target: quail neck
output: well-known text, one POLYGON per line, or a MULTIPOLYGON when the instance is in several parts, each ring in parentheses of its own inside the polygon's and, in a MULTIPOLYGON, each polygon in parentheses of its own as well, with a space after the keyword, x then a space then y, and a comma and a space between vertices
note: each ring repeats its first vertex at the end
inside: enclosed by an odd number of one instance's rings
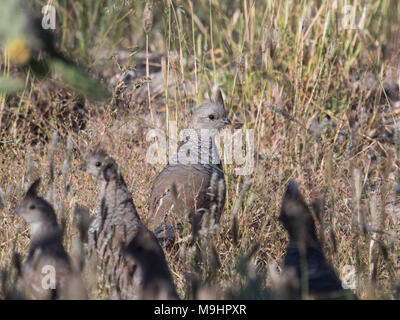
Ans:
POLYGON ((170 164, 204 164, 202 165, 213 164, 218 165, 220 162, 219 152, 215 140, 219 138, 219 130, 230 124, 230 120, 227 118, 225 108, 223 104, 208 101, 197 108, 194 113, 190 121, 188 129, 181 130, 181 138, 184 142, 180 147, 178 151, 171 160, 170 164))

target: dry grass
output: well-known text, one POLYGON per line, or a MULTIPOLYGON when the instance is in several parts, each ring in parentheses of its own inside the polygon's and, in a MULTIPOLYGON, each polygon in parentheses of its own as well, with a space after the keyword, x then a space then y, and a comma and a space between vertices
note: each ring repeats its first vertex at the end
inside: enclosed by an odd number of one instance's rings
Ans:
MULTIPOLYGON (((211 1, 201 0, 192 5, 190 1, 161 1, 154 7, 153 29, 149 32, 149 51, 165 55, 159 64, 164 76, 190 82, 190 90, 168 86, 166 104, 158 106, 154 97, 152 105, 161 128, 165 131, 168 120, 178 120, 178 127, 184 127, 192 101, 201 102, 204 94, 215 84, 223 85, 228 113, 238 126, 255 129, 255 165, 249 192, 241 195, 243 184, 248 178, 232 174, 235 165, 226 165, 227 181, 227 203, 219 226, 194 245, 184 239, 165 253, 181 297, 193 297, 194 278, 186 274, 196 269, 197 281, 235 291, 240 297, 255 298, 267 297, 263 290, 270 285, 268 266, 281 261, 288 238, 277 219, 284 188, 289 178, 295 178, 308 201, 321 197, 324 201, 324 209, 319 226, 326 253, 340 275, 346 265, 354 266, 357 274, 357 292, 361 298, 396 298, 399 275, 399 202, 393 191, 398 176, 399 157, 398 110, 383 89, 389 54, 399 48, 399 24, 400 8, 396 1, 346 1, 356 6, 357 22, 363 21, 360 29, 342 29, 344 0, 334 1, 211 1)), ((14 250, 25 256, 29 242, 29 231, 20 218, 10 214, 10 210, 17 204, 28 184, 39 175, 45 183, 41 190, 44 195, 51 189, 49 140, 56 129, 61 136, 54 155, 54 204, 60 219, 66 216, 67 232, 64 245, 70 250, 69 217, 74 203, 94 209, 97 195, 94 181, 74 168, 82 160, 76 150, 72 152, 71 167, 66 178, 68 193, 64 187, 62 169, 66 155, 66 140, 69 132, 77 144, 91 146, 101 142, 120 165, 142 220, 146 221, 148 196, 154 179, 163 166, 146 164, 146 153, 150 143, 144 138, 153 124, 146 95, 142 106, 136 105, 115 86, 113 100, 95 104, 64 88, 58 80, 39 80, 27 75, 28 85, 23 93, 13 96, 0 96, 1 113, 0 150, 0 255, 1 267, 10 266, 14 250), (77 110, 85 111, 77 116, 77 110)), ((104 8, 95 1, 78 2, 66 0, 52 2, 57 8, 57 37, 59 48, 75 61, 88 66, 92 74, 108 83, 115 74, 128 69, 137 62, 134 50, 146 51, 146 37, 141 25, 144 2, 121 1, 111 10, 111 1, 104 1, 104 8), (107 6, 109 14, 101 16, 107 6)), ((33 7, 40 8, 46 1, 36 0, 33 7)), ((9 67, 1 55, 2 71, 9 67)), ((147 89, 146 80, 136 84, 147 89)))

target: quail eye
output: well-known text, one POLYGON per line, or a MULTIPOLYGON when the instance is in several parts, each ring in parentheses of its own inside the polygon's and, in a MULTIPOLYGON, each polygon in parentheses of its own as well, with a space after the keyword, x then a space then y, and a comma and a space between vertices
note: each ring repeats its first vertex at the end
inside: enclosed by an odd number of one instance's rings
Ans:
POLYGON ((101 162, 96 162, 95 165, 96 167, 100 167, 101 166, 101 162))
POLYGON ((30 205, 29 209, 32 210, 34 210, 36 208, 35 205, 31 204, 33 205, 30 205))
POLYGON ((210 120, 214 120, 215 118, 216 117, 212 114, 208 116, 210 117, 209 118, 210 120))

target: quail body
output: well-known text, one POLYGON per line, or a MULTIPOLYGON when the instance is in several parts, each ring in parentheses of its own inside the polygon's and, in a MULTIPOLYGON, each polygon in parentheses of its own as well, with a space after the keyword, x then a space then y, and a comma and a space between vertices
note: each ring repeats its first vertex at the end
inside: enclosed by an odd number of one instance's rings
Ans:
POLYGON ((297 184, 292 180, 290 180, 282 201, 281 212, 279 218, 289 235, 289 241, 283 263, 283 274, 292 275, 291 292, 287 294, 287 298, 299 299, 306 296, 315 299, 353 299, 354 295, 349 291, 344 291, 341 282, 331 264, 327 261, 317 235, 314 219, 310 210, 299 190, 297 184))
POLYGON ((84 167, 86 172, 92 175, 97 181, 99 185, 99 192, 97 206, 95 210, 94 215, 89 227, 88 238, 88 255, 90 260, 97 265, 98 279, 99 283, 108 297, 115 299, 138 299, 142 280, 141 271, 133 260, 127 261, 124 256, 123 249, 131 240, 136 234, 138 229, 142 224, 133 201, 131 193, 128 189, 120 172, 119 167, 113 158, 109 157, 104 150, 97 148, 89 154, 84 167))
POLYGON ((38 180, 31 185, 24 198, 14 212, 22 217, 26 222, 30 224, 31 232, 31 243, 29 249, 28 256, 22 268, 22 274, 17 286, 23 292, 23 296, 29 299, 41 300, 48 299, 86 299, 87 295, 80 274, 74 270, 69 256, 62 245, 62 234, 57 221, 56 215, 51 205, 45 200, 37 195, 36 190, 40 181, 38 180))
POLYGON ((154 182, 149 202, 149 214, 148 227, 154 231, 162 246, 169 246, 174 240, 176 235, 186 218, 191 224, 193 234, 198 231, 202 215, 206 212, 212 213, 216 223, 218 223, 225 203, 225 180, 215 141, 215 137, 219 130, 231 122, 227 117, 221 92, 219 88, 214 91, 211 99, 196 108, 190 122, 185 141, 168 165, 159 173, 154 182))
POLYGON ((142 271, 143 280, 143 284, 140 296, 141 299, 149 299, 153 300, 157 299, 166 300, 174 300, 179 299, 169 268, 167 264, 163 250, 154 234, 142 225, 135 236, 128 245, 126 249, 126 255, 136 261, 142 271))

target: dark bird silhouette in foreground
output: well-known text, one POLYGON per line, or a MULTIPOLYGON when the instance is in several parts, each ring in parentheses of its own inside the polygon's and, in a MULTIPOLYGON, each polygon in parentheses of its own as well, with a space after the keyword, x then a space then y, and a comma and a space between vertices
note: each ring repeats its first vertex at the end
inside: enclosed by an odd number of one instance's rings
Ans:
POLYGON ((37 188, 40 180, 36 180, 30 187, 21 203, 12 211, 24 219, 30 225, 31 233, 31 241, 28 256, 22 268, 21 277, 17 284, 18 290, 21 291, 24 298, 37 300, 50 299, 86 299, 87 295, 81 278, 78 272, 73 269, 70 258, 62 245, 62 233, 57 222, 57 217, 51 205, 45 200, 37 195, 37 188))
POLYGON ((344 290, 340 281, 333 268, 326 259, 323 252, 322 247, 318 239, 314 220, 311 212, 299 190, 297 184, 292 180, 290 180, 282 201, 281 211, 279 219, 289 234, 289 241, 284 259, 283 276, 288 278, 290 284, 284 298, 293 299, 307 298, 318 299, 355 299, 351 291, 344 290))
POLYGON ((190 222, 195 237, 201 223, 201 218, 204 213, 211 213, 217 224, 225 204, 225 180, 215 141, 215 137, 220 129, 229 124, 221 91, 217 88, 210 99, 195 109, 189 124, 189 132, 183 144, 170 162, 155 179, 149 202, 149 214, 148 227, 153 230, 161 245, 165 247, 173 243, 177 230, 181 229, 183 223, 187 218, 190 222))
POLYGON ((126 248, 125 253, 128 257, 133 258, 142 270, 143 282, 142 291, 140 297, 142 299, 149 299, 153 300, 157 299, 164 300, 174 300, 179 299, 179 296, 177 295, 173 280, 166 261, 163 250, 157 240, 153 233, 143 226, 141 226, 135 236, 131 241, 126 248))

